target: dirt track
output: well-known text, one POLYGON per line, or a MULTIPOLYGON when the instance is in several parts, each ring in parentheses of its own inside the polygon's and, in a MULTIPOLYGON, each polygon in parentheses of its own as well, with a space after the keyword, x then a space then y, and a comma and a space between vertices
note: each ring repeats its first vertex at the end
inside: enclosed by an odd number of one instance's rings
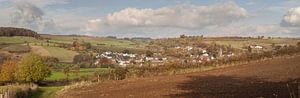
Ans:
POLYGON ((183 98, 190 97, 194 98, 205 97, 218 97, 235 97, 239 98, 252 97, 250 98, 257 97, 273 98, 271 97, 286 98, 293 96, 299 98, 300 88, 300 56, 298 56, 293 58, 275 59, 263 62, 255 63, 220 69, 213 70, 199 73, 194 73, 181 75, 167 76, 161 76, 144 78, 136 79, 131 79, 119 81, 107 81, 103 83, 98 84, 87 87, 72 90, 65 94, 59 97, 70 98, 108 98, 106 97, 115 98, 133 97, 138 98, 151 98, 155 97, 159 98, 164 97, 185 97, 183 98))

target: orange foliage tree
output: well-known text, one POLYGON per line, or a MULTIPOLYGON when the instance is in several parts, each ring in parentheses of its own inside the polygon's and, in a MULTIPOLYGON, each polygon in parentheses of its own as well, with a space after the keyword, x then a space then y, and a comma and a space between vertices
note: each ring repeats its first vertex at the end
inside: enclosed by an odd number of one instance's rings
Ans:
POLYGON ((18 62, 13 60, 8 60, 4 62, 1 67, 0 72, 0 81, 7 82, 11 82, 15 81, 15 74, 17 70, 17 68, 18 62))

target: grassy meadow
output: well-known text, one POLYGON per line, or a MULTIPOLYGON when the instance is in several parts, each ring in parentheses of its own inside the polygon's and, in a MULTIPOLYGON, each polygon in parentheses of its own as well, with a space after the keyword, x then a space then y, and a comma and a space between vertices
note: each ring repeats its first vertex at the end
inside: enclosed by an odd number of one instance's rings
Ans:
POLYGON ((44 87, 38 87, 37 91, 38 92, 33 95, 29 97, 31 98, 55 98, 56 94, 59 90, 63 89, 63 86, 46 86, 44 87))
MULTIPOLYGON (((79 76, 89 76, 94 75, 95 72, 100 71, 107 72, 110 70, 107 68, 81 68, 80 71, 79 76)), ((63 69, 59 70, 52 71, 52 75, 49 77, 45 79, 47 80, 61 80, 66 78, 66 76, 63 71, 63 69)), ((72 70, 69 74, 69 79, 74 79, 79 78, 75 75, 77 74, 73 71, 72 70)))
POLYGON ((48 51, 51 55, 52 56, 58 58, 60 62, 72 62, 73 60, 74 56, 78 54, 77 52, 69 50, 63 48, 55 47, 51 47, 43 46, 44 49, 48 51))
POLYGON ((119 47, 128 48, 134 48, 136 47, 135 43, 127 40, 114 39, 110 38, 99 37, 95 37, 79 36, 69 36, 53 35, 42 35, 42 37, 48 38, 52 39, 49 41, 53 42, 64 43, 72 44, 75 39, 78 40, 83 40, 83 41, 91 43, 94 46, 100 46, 98 45, 109 46, 119 47))

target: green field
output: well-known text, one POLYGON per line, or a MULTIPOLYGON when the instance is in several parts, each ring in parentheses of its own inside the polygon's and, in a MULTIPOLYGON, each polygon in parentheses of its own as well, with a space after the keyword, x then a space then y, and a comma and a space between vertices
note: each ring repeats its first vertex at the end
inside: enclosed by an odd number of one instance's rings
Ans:
POLYGON ((26 37, 16 36, 14 37, 0 37, 0 43, 22 43, 26 42, 33 43, 44 42, 41 40, 39 40, 32 37, 26 37))
POLYGON ((55 47, 51 47, 43 46, 43 48, 47 50, 51 55, 52 56, 53 56, 59 59, 60 62, 72 62, 75 55, 79 54, 78 53, 74 51, 68 50, 63 48, 55 47))
POLYGON ((50 38, 51 43, 52 42, 65 43, 71 44, 76 38, 76 40, 80 40, 91 43, 94 46, 100 45, 111 46, 119 47, 130 48, 136 48, 136 44, 133 42, 127 40, 115 39, 110 38, 94 37, 77 36, 67 36, 51 35, 43 35, 42 37, 50 38))
POLYGON ((64 87, 62 86, 53 86, 49 87, 39 87, 37 92, 32 96, 29 97, 31 98, 55 98, 56 93, 64 87))
MULTIPOLYGON (((95 72, 98 71, 108 72, 109 69, 105 68, 81 68, 80 70, 80 74, 78 75, 83 76, 87 76, 94 75, 95 72)), ((53 71, 51 76, 45 79, 48 80, 61 80, 66 78, 66 76, 63 71, 63 69, 55 71, 53 71)), ((74 72, 70 72, 69 75, 69 79, 73 79, 77 78, 76 73, 74 72)))

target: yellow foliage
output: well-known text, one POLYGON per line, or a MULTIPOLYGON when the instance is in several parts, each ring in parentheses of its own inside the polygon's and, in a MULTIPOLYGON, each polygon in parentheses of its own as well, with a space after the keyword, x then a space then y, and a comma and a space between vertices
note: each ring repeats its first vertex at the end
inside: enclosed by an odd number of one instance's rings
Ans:
POLYGON ((18 80, 26 82, 38 82, 44 79, 49 76, 50 76, 51 72, 47 65, 45 65, 43 59, 42 61, 42 57, 36 54, 32 54, 32 53, 23 58, 20 62, 20 64, 19 68, 17 72, 17 76, 18 80))
POLYGON ((13 60, 8 60, 4 62, 1 67, 0 74, 1 72, 0 76, 0 80, 6 82, 10 82, 15 80, 15 74, 17 70, 18 64, 18 62, 13 60))

